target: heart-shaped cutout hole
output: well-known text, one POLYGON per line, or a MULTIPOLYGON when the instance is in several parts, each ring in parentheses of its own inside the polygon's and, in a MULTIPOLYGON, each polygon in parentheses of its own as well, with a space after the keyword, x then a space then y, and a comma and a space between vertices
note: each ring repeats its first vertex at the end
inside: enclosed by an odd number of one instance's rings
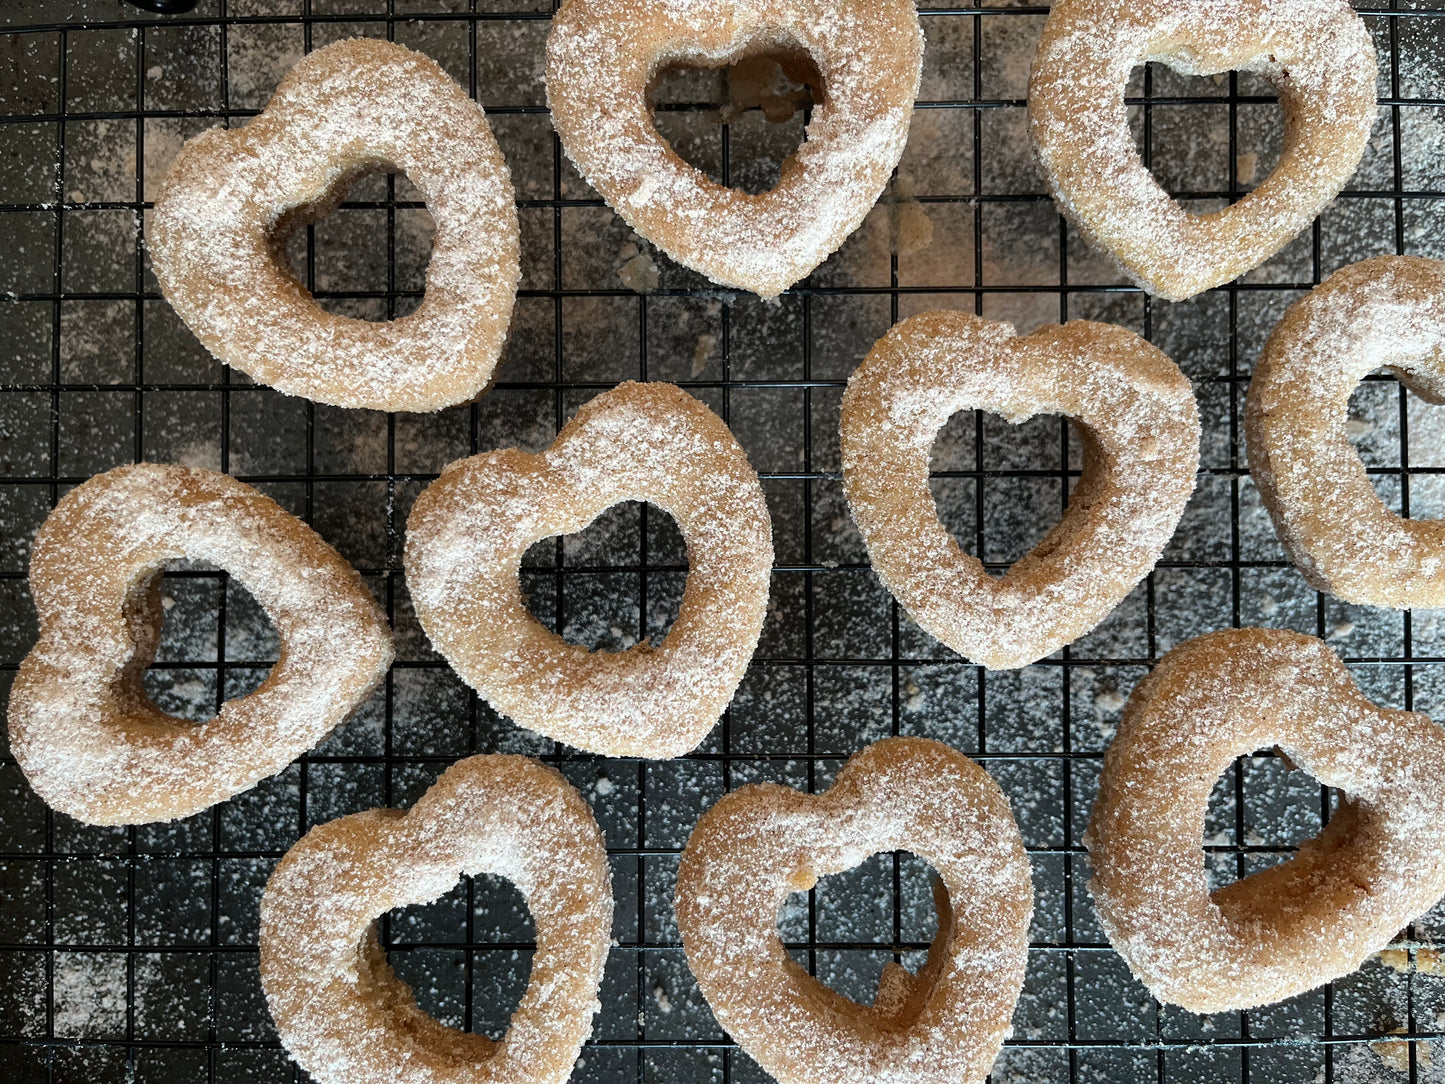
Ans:
POLYGON ((815 268, 860 224, 878 198, 902 154, 921 74, 922 35, 914 5, 903 0, 881 0, 862 15, 833 0, 791 0, 767 12, 736 0, 681 6, 650 0, 568 0, 554 16, 547 46, 547 93, 554 123, 568 156, 591 185, 632 228, 679 262, 722 284, 772 298, 815 268), (806 53, 815 66, 825 99, 814 108, 803 145, 782 165, 778 184, 757 196, 723 186, 680 158, 654 126, 648 96, 660 72, 679 67, 712 68, 779 53, 806 53))
POLYGON ((815 796, 768 783, 746 786, 725 796, 703 815, 688 841, 679 870, 675 904, 687 960, 720 1025, 781 1084, 828 1079, 845 1084, 984 1079, 1008 1033, 1024 973, 1033 897, 1029 866, 1016 825, 1001 791, 977 764, 941 743, 917 738, 888 738, 851 757, 828 792, 815 796), (895 962, 885 967, 872 1006, 861 1005, 824 986, 793 960, 778 937, 778 911, 790 893, 811 888, 819 877, 854 868, 874 853, 905 850, 929 862, 940 874, 934 893, 940 923, 926 962, 915 976, 895 962))
POLYGON ((453 463, 419 496, 410 516, 404 566, 418 617, 428 636, 466 682, 518 724, 589 751, 614 756, 675 757, 700 743, 731 699, 756 646, 766 612, 772 553, 770 518, 758 477, 726 425, 703 404, 672 384, 625 383, 584 405, 548 449, 533 456, 510 448, 453 463), (673 516, 687 545, 689 569, 676 621, 657 647, 640 643, 623 652, 589 651, 547 630, 529 613, 518 582, 522 556, 537 540, 584 530, 603 510, 626 500, 649 502, 673 516))
POLYGON ((582 532, 535 542, 525 553, 519 575, 522 593, 529 611, 538 622, 570 643, 593 651, 622 652, 644 642, 654 648, 661 644, 677 619, 687 575, 687 547, 673 519, 661 509, 643 502, 626 501, 605 510, 582 532))
POLYGON ((978 559, 990 578, 1001 579, 1012 566, 1043 541, 1067 506, 1067 496, 1083 462, 1077 426, 1066 418, 1043 414, 1015 422, 985 411, 963 410, 950 417, 937 434, 929 458, 929 486, 939 517, 965 554, 978 559))
POLYGON ((531 961, 535 948, 535 928, 524 897, 513 883, 498 874, 462 875, 450 891, 434 901, 393 910, 374 924, 388 960, 398 978, 412 989, 418 1008, 444 1025, 500 1041, 510 1025, 510 1019, 530 983, 531 961), (467 998, 468 985, 474 996, 467 998))
POLYGON ((1228 0, 1059 0, 1051 8, 1031 75, 1028 99, 1030 131, 1043 172, 1061 207, 1088 240, 1105 248, 1140 287, 1170 300, 1182 300, 1257 267, 1296 236, 1338 194, 1358 166, 1377 112, 1375 51, 1369 33, 1346 0, 1307 0, 1297 3, 1258 3, 1228 0), (1243 70, 1264 74, 1277 88, 1286 118, 1286 143, 1275 170, 1257 187, 1230 207, 1192 215, 1166 194, 1139 157, 1128 123, 1123 91, 1134 65, 1153 61, 1196 76, 1243 70))
POLYGON ((752 54, 721 68, 672 67, 659 72, 649 92, 655 128, 678 157, 720 185, 752 195, 762 195, 778 186, 786 162, 793 157, 806 138, 806 127, 814 107, 824 102, 822 78, 810 56, 803 51, 752 54))
POLYGON ((140 677, 145 696, 159 709, 174 718, 201 724, 215 717, 226 701, 246 697, 263 684, 279 658, 280 638, 267 613, 240 581, 206 562, 168 560, 157 582, 161 619, 154 661, 140 677))
POLYGON ((385 323, 406 317, 417 310, 424 299, 425 282, 436 235, 436 225, 420 191, 401 173, 381 163, 335 185, 325 203, 297 208, 277 222, 269 237, 279 265, 306 288, 318 307, 332 315, 374 323, 385 323))
POLYGON ((1168 357, 1125 328, 1083 321, 1043 328, 1020 338, 1011 326, 956 312, 936 312, 903 320, 879 341, 850 380, 842 404, 841 443, 845 495, 879 577, 919 625, 954 650, 992 669, 1025 666, 1071 642, 1101 621, 1152 568, 1172 535, 1194 486, 1201 432, 1190 383, 1168 357), (1000 578, 991 577, 978 559, 965 553, 940 521, 929 483, 929 455, 936 436, 952 414, 974 408, 1019 421, 1040 414, 1062 414, 1076 422, 1083 449, 1083 468, 1060 523, 1000 578))

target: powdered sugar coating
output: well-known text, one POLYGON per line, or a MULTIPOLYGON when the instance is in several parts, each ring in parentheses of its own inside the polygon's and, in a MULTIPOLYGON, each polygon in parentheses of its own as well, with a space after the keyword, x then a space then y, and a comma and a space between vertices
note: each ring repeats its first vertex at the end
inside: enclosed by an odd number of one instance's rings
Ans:
POLYGON ((1061 208, 1090 242, 1106 248, 1130 277, 1147 291, 1176 302, 1232 279, 1264 262, 1297 235, 1337 195, 1360 162, 1376 113, 1376 60, 1369 33, 1346 0, 1059 0, 1051 9, 1031 74, 1028 98, 1030 130, 1041 167, 1061 208), (1235 70, 1258 72, 1275 84, 1285 116, 1286 134, 1278 165, 1264 182, 1227 209, 1192 215, 1165 193, 1141 160, 1128 124, 1123 92, 1132 67, 1153 60, 1190 75, 1211 75, 1235 70))
POLYGON ((1024 977, 1033 895, 1029 864, 1006 798, 982 767, 940 742, 917 738, 889 738, 869 746, 849 759, 828 791, 818 797, 773 784, 750 785, 726 795, 700 818, 681 859, 676 896, 677 920, 690 967, 721 1026, 781 1084, 826 1081, 842 1084, 969 1084, 983 1080, 1011 1030, 1011 1017, 1024 977), (790 893, 809 890, 820 877, 852 869, 874 853, 905 849, 931 863, 942 879, 934 884, 940 929, 916 977, 896 963, 886 965, 873 1006, 861 1006, 822 985, 790 957, 778 936, 778 910, 790 893))
POLYGON ((755 649, 765 616, 773 554, 770 519, 759 480, 727 426, 703 404, 672 384, 627 382, 585 404, 548 449, 534 456, 509 448, 454 462, 418 498, 408 521, 405 569, 419 621, 438 649, 469 684, 518 724, 589 751, 614 756, 674 757, 694 749, 727 706, 755 649), (673 515, 687 544, 689 570, 677 619, 661 645, 639 644, 623 652, 591 652, 546 630, 528 611, 519 584, 520 559, 532 542, 582 530, 607 508, 627 500, 648 501, 673 515))
POLYGON ((271 877, 261 902, 260 965, 262 984, 282 1042, 301 1066, 321 1084, 556 1084, 567 1080, 599 1006, 598 991, 610 943, 613 903, 605 846, 590 807, 557 770, 520 756, 484 755, 461 760, 448 769, 408 813, 378 808, 316 826, 284 856, 271 877), (375 920, 389 910, 434 901, 452 888, 460 875, 503 875, 520 890, 534 919, 536 945, 527 988, 501 1041, 446 1027, 418 1008, 410 988, 395 975, 376 937, 375 920))
POLYGON ((509 172, 482 110, 433 60, 398 45, 369 38, 337 42, 302 59, 283 80, 263 113, 239 129, 211 129, 188 141, 168 171, 147 231, 155 269, 165 296, 192 331, 219 359, 284 392, 343 407, 427 412, 471 399, 486 387, 503 346, 519 279, 519 229, 509 172), (421 191, 437 227, 420 308, 394 321, 374 323, 324 311, 292 273, 283 250, 284 235, 299 223, 325 214, 352 180, 388 165, 402 170, 421 191))
POLYGON ((679 261, 718 283, 773 297, 808 274, 856 229, 877 200, 902 155, 921 74, 923 38, 914 5, 906 0, 699 0, 663 3, 652 0, 567 0, 554 16, 547 46, 547 95, 553 121, 569 159, 632 228, 679 261), (806 50, 822 78, 823 99, 815 108, 803 145, 783 166, 778 186, 759 196, 721 186, 681 159, 654 128, 647 96, 654 79, 669 66, 716 67, 767 51, 806 50))
POLYGON ((1398 608, 1445 606, 1445 521, 1404 519, 1382 503, 1347 432, 1350 395, 1368 373, 1385 367, 1429 403, 1445 403, 1445 263, 1424 258, 1391 256, 1368 260, 1342 268, 1289 309, 1267 342, 1248 391, 1246 422, 1250 467, 1283 546, 1312 586, 1351 602, 1398 608))
POLYGON ((1018 338, 1012 326, 957 312, 933 312, 903 320, 882 337, 849 381, 842 405, 841 439, 844 491, 878 576, 919 625, 956 651, 994 670, 1024 666, 1075 640, 1101 621, 1153 567, 1173 533, 1194 487, 1201 429, 1189 381, 1166 355, 1125 328, 1083 321, 1043 328, 1018 338), (1062 519, 1036 547, 999 578, 991 577, 978 559, 965 553, 940 520, 927 477, 933 441, 951 415, 963 409, 986 409, 1016 423, 1041 413, 1064 414, 1080 424, 1085 466, 1062 519))
POLYGON ((1203 635, 1172 650, 1133 692, 1106 758, 1086 839, 1094 874, 1089 886, 1110 942, 1158 999, 1199 1012, 1216 1012, 1273 1003, 1349 973, 1445 894, 1445 856, 1439 829, 1445 818, 1445 731, 1424 715, 1378 707, 1365 699, 1344 665, 1319 639, 1281 630, 1235 629, 1203 635), (1210 790, 1236 757, 1274 744, 1319 782, 1346 792, 1325 829, 1287 861, 1210 893, 1201 842, 1210 790))
POLYGON ((51 807, 95 824, 129 824, 184 818, 256 785, 323 739, 380 684, 392 660, 391 636, 384 617, 357 572, 305 524, 250 487, 216 471, 140 463, 100 474, 65 495, 39 530, 30 566, 30 584, 40 623, 40 637, 16 676, 8 707, 12 750, 33 788, 51 807), (147 699, 140 680, 154 658, 162 622, 160 580, 168 559, 203 559, 233 574, 264 609, 282 640, 281 656, 264 683, 249 695, 226 702, 215 717, 199 725, 167 715, 147 699))

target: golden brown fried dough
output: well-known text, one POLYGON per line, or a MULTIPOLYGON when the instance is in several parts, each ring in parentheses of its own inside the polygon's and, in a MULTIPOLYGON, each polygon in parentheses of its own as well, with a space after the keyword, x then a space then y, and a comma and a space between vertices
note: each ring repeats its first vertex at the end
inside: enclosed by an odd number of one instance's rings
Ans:
POLYGON ((41 626, 38 642, 19 668, 9 701, 9 725, 13 752, 36 792, 55 809, 96 824, 128 824, 184 818, 250 788, 317 744, 379 685, 392 660, 391 636, 384 617, 357 572, 306 525, 254 489, 218 471, 139 463, 100 474, 68 493, 40 527, 30 565, 30 584, 41 626), (160 583, 167 560, 195 559, 219 566, 243 585, 266 612, 281 639, 280 659, 257 690, 225 703, 215 717, 201 724, 167 715, 147 699, 141 676, 154 659, 162 626, 160 583))
POLYGON ((263 113, 237 129, 211 129, 188 141, 169 169, 148 226, 148 242, 162 291, 185 323, 215 356, 281 391, 338 406, 397 411, 431 411, 472 399, 488 385, 505 340, 519 277, 519 231, 510 174, 480 106, 430 58, 381 39, 340 41, 305 57, 287 74, 263 113), (288 267, 284 237, 298 225, 328 213, 354 179, 388 165, 400 170, 419 188, 437 228, 423 298, 415 312, 381 324, 322 310, 288 267))
POLYGON ((829 790, 816 796, 773 784, 749 785, 726 795, 703 815, 688 841, 680 866, 675 904, 687 960, 720 1025, 781 1084, 872 1084, 884 1080, 901 1084, 976 1084, 986 1077, 1006 1036, 1024 977, 1033 895, 1029 864, 1007 800, 988 774, 972 760, 941 743, 919 738, 888 738, 869 746, 848 761, 829 790), (923 968, 914 976, 894 961, 886 965, 873 1006, 861 1006, 822 985, 791 958, 778 937, 778 910, 789 893, 810 890, 820 877, 852 869, 876 852, 907 850, 935 867, 939 928, 923 968))
POLYGON ((459 674, 497 709, 524 727, 601 755, 670 758, 694 749, 727 706, 754 652, 766 613, 773 552, 768 511, 759 480, 727 426, 701 402, 671 384, 624 383, 585 404, 547 450, 535 455, 508 448, 452 463, 418 498, 409 519, 405 562, 408 584, 422 627, 459 674), (687 544, 689 570, 678 616, 661 644, 640 643, 622 652, 590 651, 547 630, 529 612, 518 581, 521 556, 537 540, 582 530, 607 508, 627 500, 648 502, 673 515, 687 544))
POLYGON ((1028 99, 1030 130, 1041 167, 1061 208, 1090 242, 1106 249, 1131 279, 1148 291, 1176 302, 1231 280, 1265 262, 1304 229, 1340 191, 1358 166, 1377 114, 1375 50, 1368 31, 1346 0, 1058 0, 1051 8, 1031 76, 1028 99), (1235 70, 1260 73, 1278 89, 1285 120, 1283 151, 1272 174, 1240 200, 1220 210, 1192 213, 1163 191, 1141 159, 1130 127, 1124 94, 1134 67, 1156 61, 1188 75, 1214 75, 1235 70))
POLYGON ((1364 697, 1343 663, 1317 638, 1280 630, 1232 629, 1200 636, 1170 651, 1132 694, 1106 758, 1086 843, 1094 873, 1090 888, 1109 941, 1157 999, 1203 1014, 1279 1002, 1351 972, 1445 894, 1445 855, 1440 829, 1445 820, 1445 731, 1424 715, 1378 707, 1364 697), (1201 843, 1211 789, 1237 757, 1273 746, 1324 785, 1344 792, 1325 829, 1286 861, 1211 892, 1201 843))
POLYGON ((1092 629, 1149 573, 1167 544, 1194 488, 1201 428, 1189 382, 1167 356, 1127 329, 1079 320, 1016 337, 1013 327, 955 311, 914 316, 889 330, 850 379, 843 399, 841 431, 844 491, 876 573, 919 625, 956 651, 993 669, 1021 667, 1046 656, 1092 629), (1015 423, 1043 413, 1063 414, 1076 421, 1083 445, 1083 469, 1060 524, 1000 578, 991 577, 978 559, 963 552, 939 517, 929 483, 929 460, 936 435, 955 412, 974 409, 992 411, 1015 423))
POLYGON ((409 812, 378 808, 316 826, 283 857, 268 883, 261 903, 260 966, 262 985, 281 1040, 298 1063, 321 1084, 560 1084, 568 1079, 599 1005, 598 990, 611 940, 612 892, 603 840, 588 804, 555 769, 519 756, 483 755, 461 760, 446 771, 409 812), (536 925, 529 983, 501 1041, 447 1027, 417 1008, 411 989, 395 975, 377 939, 375 921, 391 909, 431 902, 451 890, 461 875, 502 875, 520 889, 536 925))

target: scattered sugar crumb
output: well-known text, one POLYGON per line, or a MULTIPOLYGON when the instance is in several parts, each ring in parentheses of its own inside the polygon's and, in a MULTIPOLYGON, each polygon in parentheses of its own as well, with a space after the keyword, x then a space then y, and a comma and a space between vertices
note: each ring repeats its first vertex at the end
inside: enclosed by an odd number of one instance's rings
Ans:
POLYGON ((718 341, 717 336, 711 333, 702 333, 697 338, 691 364, 690 373, 691 379, 697 379, 703 374, 716 349, 718 341))
POLYGON ((1259 164, 1259 155, 1253 151, 1237 155, 1236 164, 1236 174, 1239 183, 1245 185, 1253 184, 1258 174, 1259 164))

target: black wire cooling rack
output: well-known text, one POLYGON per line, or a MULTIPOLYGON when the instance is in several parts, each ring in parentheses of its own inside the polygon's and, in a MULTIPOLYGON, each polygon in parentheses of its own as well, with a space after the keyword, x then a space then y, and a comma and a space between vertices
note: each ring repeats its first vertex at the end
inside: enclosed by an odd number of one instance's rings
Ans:
MULTIPOLYGON (((376 698, 323 745, 253 791, 188 821, 126 829, 89 828, 44 808, 7 754, 0 762, 0 1079, 8 1081, 270 1081, 302 1078, 278 1044, 258 985, 255 923, 260 890, 276 859, 311 825, 357 809, 411 803, 457 756, 520 750, 556 763, 594 805, 608 841, 617 896, 616 945, 576 1081, 754 1082, 767 1078, 715 1025, 685 966, 669 904, 678 853, 698 813, 729 787, 764 778, 820 791, 849 753, 891 732, 933 735, 977 756, 1011 796, 1033 862, 1038 898, 1026 991, 993 1081, 1415 1082, 1445 1079, 1445 969, 1433 945, 1445 919, 1431 913, 1355 975, 1275 1008, 1203 1018, 1155 1005, 1105 943, 1089 903, 1081 844, 1101 755, 1129 689, 1165 649, 1209 628, 1270 623, 1326 636, 1376 700, 1445 716, 1445 651, 1435 614, 1368 611, 1315 594, 1283 559, 1247 474, 1239 416, 1253 358, 1286 305, 1340 264, 1387 252, 1445 255, 1445 5, 1429 0, 1363 9, 1381 54, 1380 121, 1358 177, 1303 238, 1244 280, 1180 305, 1150 302, 1062 223, 1029 160, 1023 118, 1026 72, 1045 6, 925 9, 926 75, 907 155, 880 206, 841 252, 775 305, 717 290, 635 238, 567 166, 547 119, 540 73, 551 0, 381 0, 205 0, 181 17, 150 16, 115 0, 33 0, 0 9, 0 379, 0 683, 7 685, 36 632, 24 576, 33 531, 60 495, 95 472, 133 460, 181 461, 231 471, 302 515, 362 570, 397 629, 398 663, 376 698), (339 411, 283 397, 210 360, 161 301, 144 252, 144 214, 170 156, 195 131, 252 116, 301 52, 352 35, 387 36, 432 54, 486 106, 514 174, 523 232, 524 280, 498 385, 477 404, 424 417, 339 411), (695 754, 655 764, 578 755, 497 719, 430 650, 411 613, 399 560, 409 502, 449 459, 497 446, 542 447, 582 401, 628 377, 678 381, 728 419, 765 481, 778 545, 771 612, 759 652, 728 714, 695 754), (1131 325, 1171 353, 1195 382, 1206 430, 1198 492, 1162 564, 1097 632, 1025 671, 984 674, 922 635, 875 582, 841 496, 835 421, 843 382, 874 340, 900 315, 960 306, 1022 327, 1084 316, 1131 325)), ((681 593, 686 554, 668 518, 628 504, 577 536, 533 548, 524 575, 534 611, 570 637, 611 648, 665 632, 681 593)), ((1067 424, 967 416, 952 421, 935 449, 939 505, 965 545, 1001 569, 1057 519, 1079 465, 1067 424)), ((526 980, 531 925, 510 887, 478 877, 436 904, 388 916, 382 936, 424 1006, 449 1023, 498 1035, 526 980)), ((1130 89, 1139 140, 1161 182, 1197 207, 1232 200, 1267 173, 1281 137, 1269 86, 1246 74, 1201 81, 1150 67, 1130 89)), ((866 1001, 886 960, 917 966, 933 929, 927 869, 909 856, 883 855, 792 900, 779 921, 785 941, 825 982, 866 1001)), ((361 182, 337 211, 293 240, 292 259, 323 305, 376 320, 416 305, 427 252, 426 214, 402 178, 361 182)), ((215 569, 179 566, 168 578, 165 642, 147 683, 163 707, 199 718, 258 682, 275 657, 275 637, 247 594, 215 569)), ((1217 789, 1204 845, 1221 879, 1277 862, 1328 817, 1330 795, 1267 753, 1241 759, 1217 789)), ((695 73, 663 87, 657 124, 681 152, 722 181, 765 188, 804 123, 721 113, 723 77, 695 73)), ((1445 511, 1445 435, 1435 417, 1391 379, 1373 379, 1354 397, 1352 429, 1381 495, 1408 515, 1445 511)))

